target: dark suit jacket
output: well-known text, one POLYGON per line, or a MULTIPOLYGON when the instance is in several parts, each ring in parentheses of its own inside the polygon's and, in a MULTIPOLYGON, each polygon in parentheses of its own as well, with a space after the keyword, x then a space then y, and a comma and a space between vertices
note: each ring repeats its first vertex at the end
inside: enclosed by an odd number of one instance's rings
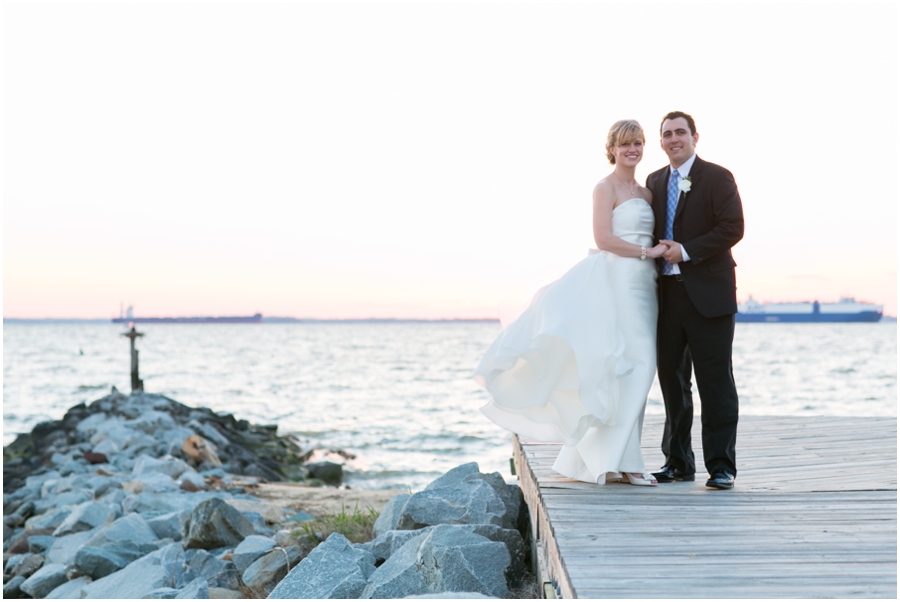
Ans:
MULTIPOLYGON (((743 238, 744 224, 741 200, 732 174, 724 168, 696 157, 690 172, 691 190, 687 193, 680 193, 673 228, 673 240, 682 244, 691 259, 679 264, 687 293, 697 310, 704 316, 710 318, 737 313, 735 271, 731 248, 743 238)), ((657 241, 665 236, 668 181, 670 170, 667 166, 648 175, 646 186, 653 192, 653 209, 655 216, 655 236, 657 241)), ((664 260, 658 258, 657 262, 661 271, 664 260)))

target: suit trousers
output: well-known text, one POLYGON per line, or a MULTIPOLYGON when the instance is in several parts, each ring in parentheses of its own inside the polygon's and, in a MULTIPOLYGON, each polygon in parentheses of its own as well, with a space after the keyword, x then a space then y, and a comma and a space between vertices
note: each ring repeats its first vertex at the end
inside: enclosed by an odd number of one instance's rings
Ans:
POLYGON ((683 283, 674 276, 661 276, 660 281, 660 311, 658 325, 658 375, 666 410, 666 422, 662 445, 662 450, 666 458, 666 465, 693 474, 696 469, 691 443, 691 431, 693 419, 693 403, 691 389, 692 367, 698 386, 701 404, 702 442, 706 469, 711 474, 722 469, 737 476, 735 447, 738 418, 738 398, 732 370, 732 348, 735 326, 735 314, 709 318, 701 315, 690 299, 683 283))

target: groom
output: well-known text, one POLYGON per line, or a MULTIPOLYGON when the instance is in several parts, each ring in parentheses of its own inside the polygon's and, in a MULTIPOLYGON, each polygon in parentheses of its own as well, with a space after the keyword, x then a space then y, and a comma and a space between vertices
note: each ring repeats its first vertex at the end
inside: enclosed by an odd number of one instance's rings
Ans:
POLYGON ((744 225, 741 200, 732 174, 722 167, 702 160, 694 152, 699 138, 693 117, 677 110, 666 115, 661 124, 661 145, 671 164, 649 175, 646 185, 652 191, 656 238, 669 248, 657 262, 660 270, 658 338, 658 374, 666 410, 666 421, 662 444, 667 463, 655 476, 659 482, 694 481, 695 462, 691 444, 693 413, 690 374, 695 373, 701 401, 702 441, 706 469, 710 476, 705 486, 720 489, 732 489, 736 473, 735 443, 738 418, 738 397, 732 371, 732 346, 737 308, 735 274, 731 249, 743 236, 744 225))

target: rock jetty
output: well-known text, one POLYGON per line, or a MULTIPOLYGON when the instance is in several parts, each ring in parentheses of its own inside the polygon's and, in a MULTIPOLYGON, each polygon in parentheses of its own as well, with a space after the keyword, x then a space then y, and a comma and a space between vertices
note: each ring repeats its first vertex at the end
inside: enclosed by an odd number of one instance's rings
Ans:
POLYGON ((428 485, 425 490, 392 498, 374 524, 374 541, 353 544, 338 532, 319 543, 302 534, 297 522, 314 518, 266 502, 248 493, 259 481, 302 480, 315 485, 340 483, 340 465, 307 462, 309 456, 290 437, 278 437, 276 426, 259 426, 202 408, 190 408, 164 396, 139 392, 126 396, 114 390, 106 397, 70 408, 62 420, 42 423, 4 448, 4 598, 237 598, 241 597, 320 598, 466 597, 509 597, 526 573, 527 510, 518 487, 506 484, 498 473, 484 475, 474 463, 459 466, 428 485))
POLYGON ((475 462, 456 467, 432 482, 421 493, 397 495, 386 505, 374 526, 375 540, 353 545, 338 533, 332 534, 282 579, 268 598, 386 598, 425 597, 480 597, 507 598, 522 585, 529 556, 523 536, 528 523, 527 507, 519 487, 505 483, 498 473, 482 474, 475 462))

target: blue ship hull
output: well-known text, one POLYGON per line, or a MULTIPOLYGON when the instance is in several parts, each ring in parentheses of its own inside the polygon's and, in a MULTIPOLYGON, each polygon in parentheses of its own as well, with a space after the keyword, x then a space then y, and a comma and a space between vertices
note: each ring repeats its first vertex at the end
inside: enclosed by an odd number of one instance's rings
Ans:
POLYGON ((867 322, 871 323, 880 321, 883 313, 875 311, 865 311, 857 313, 809 313, 805 314, 791 313, 736 313, 736 322, 757 323, 838 323, 867 322))

